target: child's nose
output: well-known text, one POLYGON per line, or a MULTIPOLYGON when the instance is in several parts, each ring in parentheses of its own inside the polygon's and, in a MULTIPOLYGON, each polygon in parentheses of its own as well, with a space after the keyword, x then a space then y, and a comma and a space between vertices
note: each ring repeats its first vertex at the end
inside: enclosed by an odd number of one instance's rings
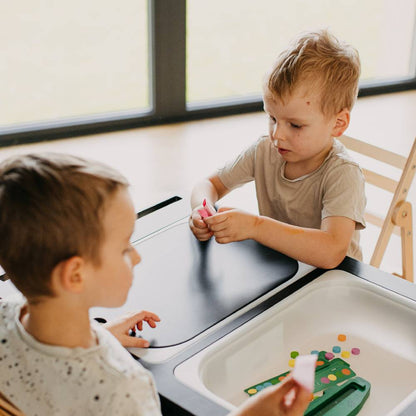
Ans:
POLYGON ((276 142, 285 140, 283 130, 281 126, 280 127, 278 123, 276 123, 271 132, 271 133, 270 137, 272 141, 276 146, 276 142))
POLYGON ((141 261, 141 257, 135 248, 133 248, 132 255, 132 261, 133 265, 137 265, 141 261))
POLYGON ((271 134, 273 140, 280 140, 282 135, 282 129, 280 123, 278 123, 276 122, 273 127, 271 134))

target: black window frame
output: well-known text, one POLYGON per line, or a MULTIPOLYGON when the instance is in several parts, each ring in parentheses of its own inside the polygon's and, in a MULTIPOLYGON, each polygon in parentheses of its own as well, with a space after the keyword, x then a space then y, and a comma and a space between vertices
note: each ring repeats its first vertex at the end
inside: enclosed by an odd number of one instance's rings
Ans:
MULTIPOLYGON (((186 0, 148 0, 149 20, 149 52, 151 61, 149 78, 151 83, 150 111, 114 113, 107 113, 102 115, 81 117, 69 120, 64 119, 53 122, 48 121, 14 126, 7 128, 0 128, 0 146, 5 146, 108 132, 139 127, 245 113, 257 111, 261 111, 263 107, 261 96, 248 97, 219 101, 214 101, 201 105, 187 105, 186 98, 186 0)), ((416 88, 416 70, 413 64, 415 76, 411 78, 393 79, 380 82, 364 82, 360 84, 359 97, 411 90, 416 88)), ((416 42, 414 38, 412 56, 415 55, 416 42)))

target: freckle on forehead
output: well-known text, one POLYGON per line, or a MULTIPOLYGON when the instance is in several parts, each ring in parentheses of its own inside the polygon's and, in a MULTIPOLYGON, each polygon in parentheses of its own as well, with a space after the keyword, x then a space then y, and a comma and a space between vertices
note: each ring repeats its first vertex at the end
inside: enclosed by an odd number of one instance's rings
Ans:
POLYGON ((309 105, 310 105, 310 101, 307 101, 306 104, 309 105))

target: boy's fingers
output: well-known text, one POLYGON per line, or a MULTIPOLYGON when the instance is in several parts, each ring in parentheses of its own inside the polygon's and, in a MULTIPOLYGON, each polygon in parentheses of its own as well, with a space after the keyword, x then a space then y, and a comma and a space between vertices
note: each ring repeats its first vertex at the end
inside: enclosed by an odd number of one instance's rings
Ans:
POLYGON ((215 239, 217 243, 222 244, 226 244, 232 242, 233 240, 227 237, 218 238, 216 237, 215 239))
POLYGON ((305 410, 309 404, 311 399, 311 392, 306 389, 297 382, 289 375, 283 382, 278 385, 280 390, 283 397, 285 396, 294 389, 294 397, 289 406, 285 405, 284 401, 282 402, 285 407, 295 414, 302 414, 305 410))
POLYGON ((205 223, 209 226, 207 227, 211 227, 214 225, 222 223, 226 221, 227 221, 227 216, 224 214, 226 213, 218 213, 214 216, 212 216, 205 219, 205 223))
POLYGON ((195 219, 193 222, 193 226, 199 229, 205 229, 207 228, 207 224, 201 219, 195 219))
POLYGON ((143 317, 144 318, 140 320, 135 322, 135 325, 139 331, 142 331, 143 329, 143 321, 147 322, 150 327, 152 328, 156 328, 156 322, 160 322, 160 318, 156 315, 155 314, 151 314, 151 316, 147 316, 143 317))
POLYGON ((190 226, 191 230, 197 239, 202 240, 206 240, 210 238, 211 237, 209 229, 207 225, 204 221, 200 220, 193 221, 191 218, 190 222, 190 226))
POLYGON ((161 319, 160 318, 157 314, 151 312, 147 312, 149 315, 150 313, 150 316, 153 321, 160 322, 161 319))
POLYGON ((160 321, 160 320, 159 316, 152 312, 144 310, 135 314, 132 318, 132 319, 136 319, 136 321, 150 319, 152 319, 156 321, 160 321))
POLYGON ((235 233, 234 233, 227 227, 223 227, 225 228, 220 228, 216 230, 213 230, 215 237, 215 238, 219 238, 221 239, 226 238, 230 238, 231 239, 235 237, 235 233))
POLYGON ((220 208, 219 208, 217 212, 219 213, 232 210, 235 208, 227 207, 222 207, 220 208))
POLYGON ((155 328, 156 326, 156 324, 154 320, 150 319, 146 319, 147 322, 150 327, 155 328))
POLYGON ((191 230, 197 239, 202 240, 207 240, 212 237, 212 233, 206 225, 205 224, 205 228, 201 229, 202 228, 197 228, 193 226, 191 226, 191 230))
POLYGON ((207 227, 203 229, 195 228, 192 231, 194 232, 195 236, 200 237, 208 237, 211 232, 208 227, 207 227))
POLYGON ((207 229, 207 232, 194 232, 195 237, 200 241, 204 241, 208 240, 212 237, 213 233, 207 229))
POLYGON ((206 241, 210 239, 213 235, 213 234, 209 229, 207 223, 203 220, 201 218, 198 213, 197 217, 194 213, 193 213, 190 218, 189 224, 192 232, 199 241, 206 241))
POLYGON ((207 241, 212 237, 212 234, 210 234, 206 236, 201 236, 197 237, 198 240, 202 242, 207 241))
POLYGON ((140 321, 145 320, 151 319, 158 322, 160 321, 160 318, 156 314, 149 311, 139 311, 141 312, 136 312, 129 315, 126 315, 124 318, 125 323, 129 326, 132 327, 136 326, 140 321))
POLYGON ((290 411, 294 414, 303 414, 303 413, 306 409, 310 403, 312 393, 303 387, 298 385, 299 386, 296 393, 296 396, 290 407, 290 411))
POLYGON ((144 339, 136 337, 130 336, 125 336, 122 341, 122 345, 125 347, 145 348, 146 348, 150 345, 148 341, 144 339))
POLYGON ((229 228, 229 224, 228 223, 224 221, 225 222, 218 223, 211 226, 210 225, 210 230, 216 234, 220 232, 226 233, 228 228, 229 228))
POLYGON ((276 386, 277 389, 284 395, 290 391, 290 390, 298 384, 296 382, 291 376, 287 376, 283 381, 276 386))

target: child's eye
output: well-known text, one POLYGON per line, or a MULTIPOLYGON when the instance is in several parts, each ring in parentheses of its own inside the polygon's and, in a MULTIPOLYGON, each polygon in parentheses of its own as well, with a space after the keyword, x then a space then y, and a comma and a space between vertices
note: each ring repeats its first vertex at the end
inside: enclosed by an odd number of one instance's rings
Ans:
POLYGON ((276 123, 276 119, 274 117, 270 116, 269 115, 269 120, 274 123, 276 123))
POLYGON ((294 129, 299 129, 303 126, 299 125, 293 123, 290 123, 291 127, 296 128, 294 129))

